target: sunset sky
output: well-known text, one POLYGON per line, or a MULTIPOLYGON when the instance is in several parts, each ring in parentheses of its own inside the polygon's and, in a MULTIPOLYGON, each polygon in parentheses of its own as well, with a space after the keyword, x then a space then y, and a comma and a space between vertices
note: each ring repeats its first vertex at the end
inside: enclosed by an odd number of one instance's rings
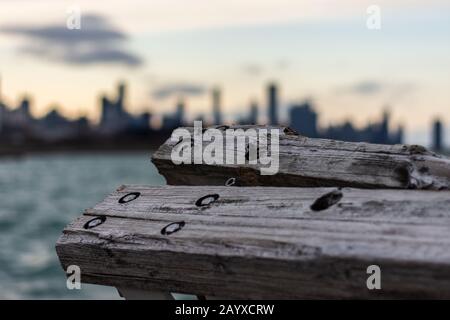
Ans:
POLYGON ((33 115, 41 116, 56 105, 68 117, 87 115, 94 121, 98 118, 100 93, 114 94, 117 81, 125 80, 130 90, 126 105, 131 112, 150 111, 156 114, 172 112, 178 95, 185 95, 190 118, 210 111, 211 103, 209 91, 215 85, 223 89, 223 104, 229 119, 246 113, 251 100, 258 101, 262 122, 266 114, 265 87, 269 81, 275 81, 280 85, 281 117, 285 117, 290 104, 310 98, 320 115, 320 126, 350 119, 359 125, 378 120, 383 109, 388 106, 395 125, 402 123, 406 131, 406 142, 428 144, 432 119, 439 117, 447 124, 447 144, 450 140, 450 3, 446 0, 415 1, 411 0, 344 0, 340 1, 322 0, 133 0, 66 1, 62 0, 0 0, 0 69, 3 97, 7 104, 15 106, 25 93, 33 98, 33 115), (368 30, 366 8, 375 4, 381 8, 381 30, 368 30), (66 29, 67 10, 74 6, 81 8, 81 30, 66 29))

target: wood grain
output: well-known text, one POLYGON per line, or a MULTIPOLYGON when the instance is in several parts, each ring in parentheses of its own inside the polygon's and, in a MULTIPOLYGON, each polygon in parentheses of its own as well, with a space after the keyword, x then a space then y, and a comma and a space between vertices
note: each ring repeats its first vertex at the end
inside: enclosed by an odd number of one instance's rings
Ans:
POLYGON ((64 269, 73 264, 80 266, 84 282, 141 290, 174 292, 242 299, 351 298, 450 298, 450 195, 449 191, 336 189, 324 188, 223 187, 215 186, 192 187, 182 186, 149 187, 144 186, 122 186, 103 201, 87 211, 65 228, 56 246, 59 258, 64 269), (382 290, 367 290, 367 267, 373 264, 380 265, 382 290), (200 208, 196 203, 200 197, 217 193, 219 199, 200 208), (104 222, 90 229, 85 229, 86 222, 103 216, 104 222), (120 199, 130 193, 140 194, 131 202, 119 203, 120 199))
MULTIPOLYGON (((435 190, 448 189, 450 185, 450 159, 431 152, 421 146, 413 145, 384 145, 309 138, 297 134, 287 127, 279 127, 280 132, 279 155, 279 172, 275 175, 260 175, 260 164, 252 165, 247 163, 243 165, 223 164, 218 165, 196 164, 185 164, 175 165, 171 159, 172 148, 177 144, 169 139, 153 154, 152 160, 169 185, 224 185, 229 178, 234 177, 238 185, 245 186, 323 187, 387 188, 410 189, 431 189, 435 190)), ((251 126, 230 126, 230 129, 269 128, 273 127, 251 126)), ((239 152, 235 147, 225 147, 224 152, 239 152)), ((192 132, 194 128, 185 128, 192 132)))

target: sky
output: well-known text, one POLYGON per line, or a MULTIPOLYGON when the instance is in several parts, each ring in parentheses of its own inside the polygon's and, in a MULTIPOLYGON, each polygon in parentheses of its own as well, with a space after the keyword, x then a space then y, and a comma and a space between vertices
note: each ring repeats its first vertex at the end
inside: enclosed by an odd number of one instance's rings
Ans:
MULTIPOLYGON (((339 0, 225 0, 127 0, 68 1, 62 0, 0 0, 0 73, 2 80, 2 97, 8 105, 16 105, 25 94, 33 98, 32 113, 40 117, 54 107, 70 118, 86 115, 95 122, 99 116, 99 96, 103 94, 114 95, 118 81, 126 81, 128 85, 127 109, 133 112, 150 111, 156 114, 173 112, 178 96, 184 96, 190 117, 211 113, 210 89, 218 85, 222 89, 224 110, 228 120, 247 113, 251 101, 256 101, 260 107, 261 121, 265 119, 267 102, 265 88, 273 80, 280 86, 281 118, 286 119, 290 105, 310 99, 319 113, 319 125, 324 126, 350 120, 360 126, 379 119, 383 110, 388 109, 392 116, 392 126, 404 125, 407 143, 429 144, 432 120, 440 117, 449 128, 450 119, 450 3, 446 0, 395 0, 339 0), (381 30, 367 29, 367 20, 371 15, 366 9, 375 4, 381 9, 381 30), (81 11, 81 30, 67 30, 67 20, 73 18, 74 7, 81 11)), ((446 130, 447 141, 450 141, 450 130, 446 130)))

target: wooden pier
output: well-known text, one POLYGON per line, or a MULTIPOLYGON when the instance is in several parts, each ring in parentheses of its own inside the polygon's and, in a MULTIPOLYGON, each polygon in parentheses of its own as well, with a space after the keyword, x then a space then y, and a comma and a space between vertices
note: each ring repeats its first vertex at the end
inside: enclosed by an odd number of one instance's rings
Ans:
POLYGON ((450 192, 446 190, 450 172, 448 159, 431 153, 421 147, 360 144, 304 138, 288 132, 280 139, 280 175, 246 180, 249 168, 187 165, 174 166, 167 161, 167 153, 174 144, 168 140, 154 156, 153 160, 170 184, 192 184, 155 187, 130 185, 120 187, 66 227, 55 247, 63 268, 73 265, 80 266, 82 282, 113 286, 127 298, 170 298, 170 293, 184 293, 212 299, 308 299, 331 298, 335 299, 426 298, 450 298, 450 192), (381 289, 371 289, 367 287, 368 268, 374 265, 381 269, 381 289), (231 177, 236 184, 224 185, 231 177), (432 190, 409 190, 405 188, 428 189, 432 190), (284 152, 289 144, 289 155, 284 152), (331 154, 338 154, 332 161, 331 154), (191 178, 186 180, 184 172, 191 178))
MULTIPOLYGON (((348 142, 325 139, 315 139, 302 136, 287 127, 279 127, 279 172, 275 175, 261 175, 259 171, 260 164, 225 164, 221 165, 195 164, 185 164, 175 165, 171 159, 172 150, 178 143, 168 139, 153 156, 152 160, 160 172, 166 179, 168 184, 175 185, 223 185, 228 178, 235 177, 237 185, 244 186, 334 187, 376 188, 425 189, 437 190, 450 188, 450 159, 436 154, 419 145, 388 145, 348 142)), ((218 130, 259 128, 261 126, 220 126, 218 130)), ((245 150, 239 150, 235 143, 223 152, 241 153, 245 150)), ((245 132, 236 132, 236 136, 245 136, 245 132)), ((194 128, 183 128, 192 132, 194 128)), ((254 142, 250 137, 249 146, 254 142)))

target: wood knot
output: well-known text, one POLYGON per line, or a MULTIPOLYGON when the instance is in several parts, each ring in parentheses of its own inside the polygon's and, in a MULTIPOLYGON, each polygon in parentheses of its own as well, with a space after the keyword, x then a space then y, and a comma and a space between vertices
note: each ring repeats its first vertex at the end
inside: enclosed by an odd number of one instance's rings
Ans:
POLYGON ((283 131, 284 134, 287 135, 299 135, 299 133, 293 129, 289 127, 285 127, 283 131))
POLYGON ((412 169, 411 164, 407 163, 401 163, 394 168, 394 172, 395 176, 398 181, 406 186, 408 186, 410 179, 410 173, 412 169))
POLYGON ((428 150, 424 147, 420 145, 410 145, 408 148, 408 150, 411 155, 418 154, 427 154, 428 152, 428 150))
POLYGON ((337 203, 342 199, 343 195, 342 191, 338 190, 334 190, 334 191, 328 193, 322 196, 315 200, 315 202, 310 206, 311 210, 316 211, 320 211, 325 210, 337 203))

